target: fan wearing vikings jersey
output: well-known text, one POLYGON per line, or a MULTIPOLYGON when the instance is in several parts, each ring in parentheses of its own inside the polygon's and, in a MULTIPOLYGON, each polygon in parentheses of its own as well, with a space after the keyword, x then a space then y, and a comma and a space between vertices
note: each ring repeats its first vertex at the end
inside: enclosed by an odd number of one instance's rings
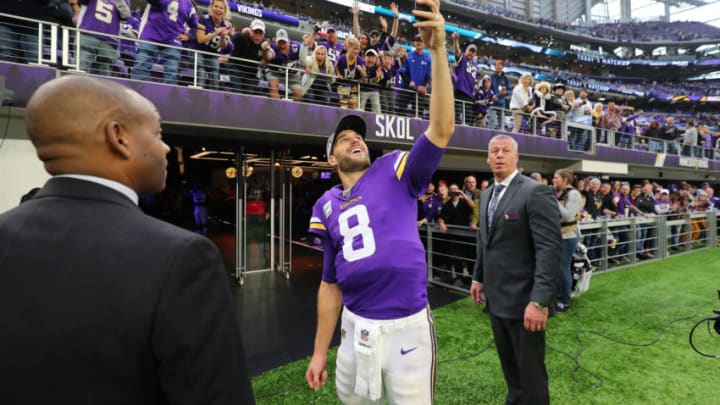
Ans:
POLYGON ((285 81, 286 75, 288 80, 287 84, 291 90, 293 100, 300 101, 302 94, 302 86, 300 80, 299 71, 297 67, 300 56, 301 43, 297 41, 291 41, 285 29, 277 29, 274 43, 270 44, 269 52, 270 56, 269 66, 266 73, 270 96, 276 99, 280 99, 279 88, 280 80, 285 81), (277 66, 282 66, 287 67, 284 69, 277 66))
POLYGON ((206 71, 208 76, 208 85, 204 76, 198 73, 198 86, 213 89, 218 89, 219 71, 219 65, 218 54, 230 54, 233 49, 233 44, 230 38, 232 28, 229 22, 231 18, 230 10, 226 0, 212 0, 210 4, 210 13, 206 14, 199 18, 197 36, 197 40, 200 50, 206 53, 198 53, 198 67, 206 71))
POLYGON ((89 73, 94 60, 97 65, 97 73, 104 76, 109 76, 111 72, 111 64, 118 58, 118 51, 120 28, 120 21, 130 17, 129 0, 78 0, 82 7, 77 19, 77 27, 82 30, 93 31, 93 33, 82 32, 80 36, 80 69, 89 73), (113 36, 101 35, 108 34, 113 36))
POLYGON ((182 48, 181 36, 186 35, 186 25, 191 31, 196 31, 198 27, 198 19, 195 8, 190 0, 147 0, 147 6, 143 15, 140 30, 140 40, 158 43, 141 42, 138 46, 136 64, 132 72, 131 78, 135 80, 147 80, 154 62, 158 54, 162 54, 164 74, 164 84, 177 84, 178 80, 179 61, 181 57, 182 48))
POLYGON ((344 404, 369 404, 389 402, 393 404, 431 404, 433 400, 436 366, 436 343, 432 315, 428 305, 425 252, 416 229, 416 200, 430 181, 454 130, 453 92, 445 47, 444 19, 440 13, 438 0, 417 0, 416 4, 428 5, 429 11, 414 10, 412 14, 423 19, 415 23, 434 60, 443 62, 432 72, 434 86, 430 102, 430 125, 409 152, 393 151, 371 164, 365 140, 366 123, 359 115, 348 115, 342 118, 327 142, 328 162, 336 168, 342 184, 327 191, 315 204, 309 230, 323 240, 324 254, 323 273, 318 294, 318 322, 313 355, 306 373, 306 380, 311 389, 317 390, 327 382, 327 352, 342 309, 341 330, 342 341, 337 355, 336 374, 336 393, 344 404))
POLYGON ((339 43, 337 38, 336 29, 333 27, 326 27, 326 41, 320 41, 317 45, 322 45, 326 47, 327 51, 328 59, 335 65, 339 57, 342 53, 344 48, 342 43, 339 43))

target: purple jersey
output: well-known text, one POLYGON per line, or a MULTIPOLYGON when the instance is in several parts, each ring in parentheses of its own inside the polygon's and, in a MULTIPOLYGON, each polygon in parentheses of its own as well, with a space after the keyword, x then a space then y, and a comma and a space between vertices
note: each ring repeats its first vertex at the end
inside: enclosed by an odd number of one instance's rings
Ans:
POLYGON ((361 66, 366 66, 364 59, 360 56, 358 56, 356 62, 351 65, 348 65, 347 54, 342 54, 338 59, 336 66, 337 72, 342 75, 343 79, 352 80, 357 80, 361 79, 361 73, 356 69, 358 65, 361 66))
POLYGON ((385 66, 381 66, 381 68, 383 75, 382 79, 378 83, 381 87, 385 88, 394 86, 394 79, 396 72, 394 67, 386 68, 385 66))
MULTIPOLYGON (((233 46, 231 39, 227 37, 228 44, 225 49, 220 49, 220 43, 223 36, 219 35, 202 44, 199 44, 199 49, 204 51, 211 52, 225 53, 228 54, 232 52, 233 46)), ((213 18, 210 15, 206 14, 198 19, 198 28, 204 30, 206 34, 212 34, 217 28, 228 27, 229 25, 225 20, 221 20, 220 24, 216 25, 213 18)))
MULTIPOLYGON (((114 0, 79 0, 83 5, 77 19, 77 26, 79 29, 117 36, 120 34, 120 16, 114 0)), ((100 35, 91 35, 102 40, 117 48, 119 40, 117 38, 100 35)), ((125 0, 128 5, 129 7, 129 0, 125 0)))
POLYGON ((334 46, 326 41, 322 41, 317 44, 324 46, 327 50, 327 58, 335 65, 344 48, 343 44, 337 42, 334 46))
POLYGON ((394 151, 378 158, 352 188, 349 196, 343 196, 342 185, 335 186, 320 197, 314 206, 309 231, 323 238, 329 238, 337 252, 332 268, 324 268, 322 278, 325 282, 337 283, 342 292, 344 305, 354 313, 372 319, 390 319, 408 316, 418 312, 427 305, 427 275, 426 252, 420 240, 417 228, 417 198, 429 182, 438 165, 444 150, 431 143, 423 134, 418 139, 410 152, 394 151))
POLYGON ((121 56, 128 57, 134 59, 136 52, 138 35, 140 23, 140 19, 130 15, 126 21, 122 21, 120 25, 120 36, 126 39, 120 39, 119 49, 121 56))
POLYGON ((478 68, 474 61, 468 61, 465 54, 463 53, 453 68, 453 83, 455 91, 459 91, 465 94, 469 97, 473 97, 473 91, 475 86, 477 73, 478 68))
POLYGON ((276 44, 277 43, 271 43, 271 47, 274 53, 274 57, 269 63, 273 65, 278 65, 282 66, 295 67, 298 60, 299 60, 299 56, 301 45, 299 42, 291 40, 289 43, 290 52, 286 55, 281 53, 276 44))
POLYGON ((142 18, 140 39, 180 47, 182 44, 178 36, 186 33, 186 26, 193 31, 197 29, 198 21, 196 11, 190 0, 148 0, 148 4, 142 18))
POLYGON ((494 95, 492 88, 490 87, 486 89, 481 83, 476 87, 474 96, 475 110, 475 114, 481 114, 486 115, 493 103, 493 99, 494 95))

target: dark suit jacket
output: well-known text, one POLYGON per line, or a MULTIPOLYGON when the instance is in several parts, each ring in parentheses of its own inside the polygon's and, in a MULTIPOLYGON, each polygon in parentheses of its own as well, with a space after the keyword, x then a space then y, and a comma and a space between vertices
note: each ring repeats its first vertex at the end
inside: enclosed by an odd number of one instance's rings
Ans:
POLYGON ((480 221, 477 234, 477 258, 473 279, 484 284, 487 311, 498 317, 508 319, 523 319, 524 309, 531 300, 550 306, 554 301, 554 297, 557 290, 556 278, 559 273, 562 248, 562 240, 560 230, 560 215, 556 200, 550 188, 523 175, 517 174, 506 190, 495 211, 490 231, 488 233, 487 220, 488 204, 494 188, 490 187, 483 192, 480 199, 480 221))
POLYGON ((221 258, 215 245, 207 239, 146 215, 124 195, 98 184, 70 178, 52 178, 32 200, 0 216, 0 399, 3 404, 253 404, 234 301, 221 258))

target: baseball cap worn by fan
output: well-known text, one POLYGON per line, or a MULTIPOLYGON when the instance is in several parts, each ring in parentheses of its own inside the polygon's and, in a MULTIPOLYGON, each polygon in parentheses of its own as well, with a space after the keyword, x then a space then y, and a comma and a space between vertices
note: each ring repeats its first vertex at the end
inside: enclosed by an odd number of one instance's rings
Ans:
POLYGON ((284 29, 278 29, 275 36, 277 41, 282 41, 289 42, 289 37, 286 30, 284 29))
POLYGON ((345 130, 352 130, 361 135, 363 139, 365 139, 366 133, 366 124, 363 118, 358 115, 347 115, 340 119, 334 132, 329 135, 326 147, 326 157, 332 155, 333 148, 338 134, 345 130))
POLYGON ((265 31, 265 25, 263 21, 258 19, 255 19, 251 22, 250 27, 253 31, 260 30, 264 33, 265 31))

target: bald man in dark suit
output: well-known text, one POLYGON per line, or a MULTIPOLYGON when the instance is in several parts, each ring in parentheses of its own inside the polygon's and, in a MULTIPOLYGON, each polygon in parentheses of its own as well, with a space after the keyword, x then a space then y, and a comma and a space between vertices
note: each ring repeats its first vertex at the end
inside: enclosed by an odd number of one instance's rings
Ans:
POLYGON ((168 146, 162 141, 160 116, 152 103, 137 93, 113 82, 82 76, 65 76, 42 85, 27 103, 27 131, 47 171, 53 176, 33 199, 0 216, 0 399, 3 404, 254 404, 254 400, 246 368, 241 336, 230 286, 218 249, 208 239, 145 215, 137 205, 139 197, 158 192, 165 187, 168 146))
POLYGON ((478 252, 471 289, 471 296, 476 304, 485 304, 490 317, 495 343, 508 387, 505 404, 549 404, 548 378, 545 366, 545 332, 549 309, 554 302, 556 290, 556 278, 559 274, 562 248, 559 208, 550 188, 519 173, 517 169, 519 158, 517 143, 511 136, 497 135, 490 140, 488 148, 488 163, 494 175, 495 183, 480 195, 480 224, 478 228, 477 248, 478 252))

